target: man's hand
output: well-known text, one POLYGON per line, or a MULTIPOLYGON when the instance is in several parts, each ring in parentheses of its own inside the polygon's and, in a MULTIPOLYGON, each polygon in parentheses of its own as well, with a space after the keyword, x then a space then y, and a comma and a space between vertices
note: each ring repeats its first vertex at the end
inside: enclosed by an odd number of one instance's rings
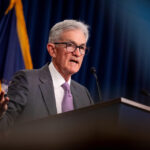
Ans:
POLYGON ((5 93, 6 92, 2 91, 0 93, 0 119, 4 113, 5 113, 8 108, 8 105, 9 99, 6 95, 5 97, 5 93))

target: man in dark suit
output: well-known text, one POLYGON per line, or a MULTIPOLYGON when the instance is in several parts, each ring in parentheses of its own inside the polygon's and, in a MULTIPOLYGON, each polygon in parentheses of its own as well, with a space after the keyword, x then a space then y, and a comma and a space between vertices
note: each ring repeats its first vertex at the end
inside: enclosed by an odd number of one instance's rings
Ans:
POLYGON ((87 89, 83 86, 76 82, 71 80, 71 76, 75 73, 79 71, 84 57, 87 51, 86 45, 88 38, 88 26, 81 22, 73 20, 65 20, 60 22, 53 26, 50 32, 49 39, 47 46, 48 53, 52 58, 52 62, 47 64, 40 69, 24 70, 17 72, 14 76, 10 85, 7 93, 8 97, 4 98, 4 92, 1 92, 0 107, 0 128, 6 128, 12 125, 16 122, 23 122, 43 118, 52 115, 65 112, 63 108, 63 103, 65 95, 65 90, 62 85, 65 83, 70 86, 72 105, 71 109, 65 110, 68 111, 73 110, 93 104, 92 99, 87 89))

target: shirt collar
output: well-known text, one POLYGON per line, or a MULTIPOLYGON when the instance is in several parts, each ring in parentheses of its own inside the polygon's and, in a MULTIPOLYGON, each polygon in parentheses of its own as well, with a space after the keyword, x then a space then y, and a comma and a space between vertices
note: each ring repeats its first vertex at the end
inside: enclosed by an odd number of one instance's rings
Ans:
MULTIPOLYGON (((52 61, 49 65, 49 69, 51 74, 54 87, 54 88, 58 88, 63 84, 66 82, 64 78, 62 76, 57 70, 53 64, 52 61)), ((71 82, 71 77, 68 81, 69 86, 71 82)))

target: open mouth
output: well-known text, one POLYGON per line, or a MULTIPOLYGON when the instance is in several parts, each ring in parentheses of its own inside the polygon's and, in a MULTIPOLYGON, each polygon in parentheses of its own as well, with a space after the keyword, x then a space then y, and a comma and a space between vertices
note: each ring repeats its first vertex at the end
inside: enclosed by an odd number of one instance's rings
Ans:
POLYGON ((79 63, 79 61, 71 59, 70 62, 73 62, 77 64, 79 63))

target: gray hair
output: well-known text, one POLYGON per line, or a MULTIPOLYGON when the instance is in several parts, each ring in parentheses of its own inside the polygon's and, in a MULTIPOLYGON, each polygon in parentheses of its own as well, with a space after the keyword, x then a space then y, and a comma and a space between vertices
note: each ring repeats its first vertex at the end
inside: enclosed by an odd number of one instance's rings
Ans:
POLYGON ((64 21, 56 23, 51 29, 49 34, 49 38, 48 42, 52 42, 50 43, 57 42, 59 40, 62 33, 67 30, 72 30, 77 29, 81 30, 84 34, 86 39, 86 43, 89 37, 89 34, 88 27, 89 29, 88 25, 87 25, 80 21, 72 20, 64 20, 64 21))

